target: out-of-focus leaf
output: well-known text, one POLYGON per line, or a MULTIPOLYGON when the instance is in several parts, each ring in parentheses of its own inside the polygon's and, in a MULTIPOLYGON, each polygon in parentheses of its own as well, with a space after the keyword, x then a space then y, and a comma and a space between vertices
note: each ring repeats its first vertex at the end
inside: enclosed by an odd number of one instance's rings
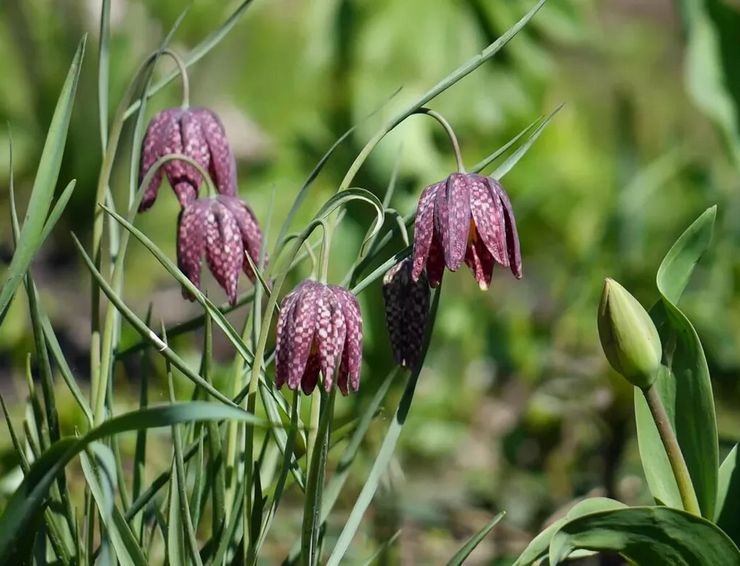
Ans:
POLYGON ((573 519, 595 512, 626 508, 626 505, 615 500, 607 498, 596 497, 583 500, 577 503, 569 509, 565 516, 555 521, 542 531, 532 540, 524 551, 517 559, 513 566, 524 566, 533 564, 546 557, 550 546, 550 543, 554 535, 564 524, 573 519))
POLYGON ((33 257, 43 242, 42 235, 58 178, 80 71, 85 48, 84 37, 78 47, 60 94, 51 122, 38 167, 21 232, 5 280, 0 291, 0 325, 4 319, 11 301, 33 257))
POLYGON ((704 519, 680 510, 663 507, 633 507, 592 513, 570 520, 561 526, 553 536, 550 544, 549 561, 553 566, 562 562, 576 549, 616 552, 637 564, 655 566, 736 566, 740 561, 740 553, 730 538, 715 525, 704 519))
POLYGON ((715 522, 731 537, 736 544, 740 546, 740 463, 738 453, 738 445, 734 446, 723 462, 719 470, 719 476, 715 522))
POLYGON ((450 560, 447 564, 450 566, 462 566, 467 558, 475 549, 481 541, 485 538, 504 516, 506 512, 500 512, 481 529, 470 538, 450 560))
MULTIPOLYGON (((716 206, 706 211, 683 233, 666 255, 658 271, 656 282, 663 299, 650 311, 659 331, 664 350, 664 361, 669 371, 662 370, 655 384, 665 406, 686 462, 703 517, 713 518, 717 491, 718 456, 717 429, 711 383, 705 357, 698 337, 692 325, 675 304, 679 299, 696 264, 710 243, 716 214, 716 206)), ((655 499, 670 507, 682 508, 681 502, 667 455, 642 393, 636 390, 635 403, 639 448, 648 484, 655 499)))

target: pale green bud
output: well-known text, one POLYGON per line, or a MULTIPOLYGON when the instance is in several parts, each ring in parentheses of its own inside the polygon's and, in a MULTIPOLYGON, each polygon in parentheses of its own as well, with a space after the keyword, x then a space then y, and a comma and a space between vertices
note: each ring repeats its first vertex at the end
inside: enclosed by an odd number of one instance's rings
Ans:
POLYGON ((606 278, 598 316, 598 329, 603 350, 611 366, 635 386, 646 389, 653 383, 661 363, 662 348, 657 329, 646 311, 634 297, 616 281, 606 278))

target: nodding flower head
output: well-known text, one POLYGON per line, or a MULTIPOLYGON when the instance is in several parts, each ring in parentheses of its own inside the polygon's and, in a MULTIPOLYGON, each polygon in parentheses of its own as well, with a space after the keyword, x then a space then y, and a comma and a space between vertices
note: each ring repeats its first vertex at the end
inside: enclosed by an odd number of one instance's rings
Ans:
MULTIPOLYGON (((251 280, 255 282, 256 276, 245 256, 247 252, 254 263, 258 262, 262 239, 261 230, 253 213, 247 205, 236 197, 224 195, 206 199, 195 199, 185 204, 178 220, 177 251, 179 268, 199 288, 202 257, 205 255, 210 269, 216 279, 225 290, 231 305, 236 302, 237 284, 240 271, 244 271, 251 280)), ((183 288, 183 295, 193 301, 192 296, 183 288)))
POLYGON ((337 366, 336 382, 342 394, 346 395, 351 391, 357 391, 359 386, 362 351, 362 320, 357 299, 343 287, 323 284, 307 279, 283 299, 277 325, 276 368, 276 385, 279 389, 285 383, 292 390, 302 389, 305 394, 310 394, 318 383, 320 372, 323 376, 323 387, 328 393, 333 385, 337 366))
POLYGON ((453 173, 443 181, 429 186, 423 191, 418 204, 415 225, 412 278, 417 281, 425 267, 431 286, 436 287, 441 281, 445 266, 452 271, 456 271, 464 261, 470 268, 481 289, 486 289, 490 283, 495 262, 509 268, 518 279, 522 277, 519 241, 512 206, 504 189, 495 179, 475 174, 453 173))
MULTIPOLYGON (((144 138, 140 163, 140 182, 158 159, 169 154, 181 154, 195 161, 208 171, 219 193, 228 196, 236 196, 236 164, 222 125, 216 114, 206 108, 170 108, 157 113, 149 124, 144 138)), ((203 179, 195 167, 185 161, 176 159, 167 162, 154 174, 152 180, 144 190, 144 195, 139 210, 144 211, 153 206, 164 172, 180 203, 183 207, 196 198, 203 179)))
POLYGON ((412 269, 412 262, 410 258, 405 258, 388 270, 383 279, 383 292, 386 320, 392 349, 395 360, 400 365, 411 369, 415 368, 420 358, 429 311, 430 299, 430 289, 426 273, 422 271, 418 280, 414 281, 411 275, 412 269))

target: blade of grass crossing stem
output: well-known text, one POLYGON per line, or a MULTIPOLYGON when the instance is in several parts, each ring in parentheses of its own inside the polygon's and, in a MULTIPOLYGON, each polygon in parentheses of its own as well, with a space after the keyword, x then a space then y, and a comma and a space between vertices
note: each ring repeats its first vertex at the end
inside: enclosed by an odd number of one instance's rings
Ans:
MULTIPOLYGON (((183 59, 183 62, 187 68, 202 58, 212 49, 220 43, 236 24, 252 0, 244 0, 231 14, 222 25, 209 35, 189 52, 183 59)), ((178 76, 177 71, 174 71, 148 89, 147 98, 151 97, 158 92, 178 76)), ((137 101, 130 106, 124 115, 124 119, 127 119, 132 113, 136 111, 140 103, 137 101)), ((181 18, 186 14, 182 13, 181 18)))
MULTIPOLYGON (((174 459, 175 475, 171 481, 175 481, 176 485, 171 485, 171 490, 176 492, 179 519, 184 525, 184 535, 191 560, 186 563, 202 566, 194 527, 192 522, 187 490, 187 486, 180 431, 177 425, 173 425, 172 432, 174 451, 174 459)), ((174 405, 176 402, 172 370, 169 363, 165 362, 168 382, 170 402, 174 405)), ((170 532, 174 524, 170 522, 170 532)), ((178 530, 183 531, 181 524, 178 530)), ((163 334, 166 340, 166 334, 163 330, 163 334)), ((175 565, 179 562, 170 562, 175 565)))
POLYGON ((77 238, 73 234, 73 239, 86 265, 90 271, 99 287, 121 313, 143 338, 148 340, 157 347, 158 353, 168 360, 190 380, 195 384, 226 405, 237 408, 233 402, 192 370, 189 366, 140 319, 136 316, 113 290, 97 269, 77 238))
POLYGON ((321 390, 321 402, 319 428, 313 452, 310 461, 305 496, 302 533, 301 552, 301 564, 305 566, 316 566, 320 559, 318 546, 322 497, 331 427, 336 389, 332 389, 331 393, 327 394, 321 390))
POLYGON ((528 151, 553 118, 562 108, 564 104, 561 104, 545 118, 543 122, 535 129, 524 144, 520 147, 498 167, 494 171, 491 176, 498 180, 502 179, 518 162, 528 151))
POLYGON ((505 153, 530 131, 543 121, 543 117, 540 116, 503 145, 483 159, 470 169, 472 173, 479 173, 498 158, 505 153))
MULTIPOLYGON (((397 367, 391 370, 364 411, 356 426, 348 443, 338 462, 334 473, 323 494, 320 520, 322 524, 326 522, 340 494, 349 475, 351 465, 359 450, 361 444, 392 383, 397 378, 400 368, 397 367)), ((298 539, 291 549, 288 559, 288 563, 293 563, 297 560, 300 550, 300 541, 298 539)))
POLYGON ((14 538, 26 528, 36 512, 41 508, 49 488, 58 474, 66 465, 73 458, 92 442, 118 433, 146 428, 165 427, 187 422, 198 421, 237 419, 267 426, 262 420, 238 408, 216 403, 200 401, 159 406, 130 412, 108 419, 79 439, 63 438, 41 454, 31 467, 28 474, 10 497, 0 518, 0 564, 4 561, 12 550, 14 538))
POLYGON ((506 513, 504 512, 500 512, 488 523, 483 528, 473 535, 453 557, 448 561, 447 566, 462 566, 467 558, 475 549, 479 544, 493 529, 500 521, 506 513))
POLYGON ((435 323, 442 286, 440 284, 434 295, 421 358, 418 365, 411 374, 396 412, 387 432, 369 475, 363 487, 327 562, 327 566, 336 566, 340 563, 361 523, 362 518, 377 490, 382 476, 388 467, 404 424, 405 424, 411 406, 419 374, 424 362, 435 323))
POLYGON ((108 102, 109 80, 109 52, 110 30, 110 0, 103 0, 101 6, 101 12, 99 38, 98 63, 98 91, 99 123, 102 152, 105 153, 106 146, 108 135, 108 102))
POLYGON ((379 557, 389 549, 395 542, 399 537, 401 533, 401 530, 398 530, 387 540, 383 543, 369 559, 364 562, 364 566, 372 566, 378 563, 379 557))
POLYGON ((111 450, 99 443, 92 443, 87 450, 81 454, 81 464, 85 479, 100 512, 100 516, 105 527, 105 536, 109 537, 117 559, 124 566, 147 566, 147 561, 132 532, 120 513, 114 501, 116 485, 116 474, 114 458, 111 450))
POLYGON ((10 303, 32 259, 43 242, 41 238, 53 196, 60 169, 85 46, 84 37, 78 47, 69 70, 54 111, 38 167, 21 232, 10 264, 8 268, 5 281, 0 289, 0 326, 3 321, 10 303))
POLYGON ((65 209, 69 201, 76 186, 76 180, 74 179, 69 182, 55 202, 50 212, 43 230, 41 238, 41 242, 45 242, 50 235, 65 209))
POLYGON ((233 327, 217 308, 178 268, 148 237, 117 213, 103 206, 105 211, 117 221, 148 249, 162 265, 181 285, 187 289, 208 312, 215 322, 224 332, 229 340, 247 363, 252 362, 253 356, 242 339, 233 327))

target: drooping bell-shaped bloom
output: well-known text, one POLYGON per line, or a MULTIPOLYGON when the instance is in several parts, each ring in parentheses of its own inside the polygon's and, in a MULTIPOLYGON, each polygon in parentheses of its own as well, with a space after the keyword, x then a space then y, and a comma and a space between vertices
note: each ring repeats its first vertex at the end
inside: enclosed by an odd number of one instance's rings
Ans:
POLYGON ((412 262, 410 258, 405 258, 388 270, 383 279, 383 293, 387 326, 394 358, 399 365, 412 369, 416 367, 421 353, 429 311, 430 297, 430 289, 425 270, 421 274, 416 282, 411 278, 412 262))
MULTIPOLYGON (((216 114, 205 108, 178 108, 164 109, 153 117, 148 127, 144 138, 140 163, 140 182, 158 159, 169 154, 181 154, 197 162, 208 172, 220 194, 231 196, 236 196, 236 164, 222 124, 216 114)), ((145 211, 154 204, 164 172, 181 205, 185 206, 197 197, 199 189, 203 181, 202 176, 194 166, 182 160, 171 160, 164 164, 153 176, 151 181, 145 189, 139 211, 145 211)))
MULTIPOLYGON (((195 199, 184 205, 178 220, 177 251, 179 269, 199 288, 202 257, 205 255, 210 269, 216 279, 226 292, 230 303, 234 304, 236 300, 239 273, 243 270, 251 280, 255 281, 256 276, 245 256, 247 252, 254 263, 258 262, 262 239, 262 234, 256 218, 251 210, 246 204, 236 197, 224 195, 219 195, 206 199, 195 199)), ((183 288, 183 295, 191 300, 194 298, 183 288)))
POLYGON ((322 373, 324 390, 329 392, 333 386, 336 372, 336 382, 343 395, 357 391, 359 387, 363 332, 362 320, 358 303, 354 295, 343 287, 306 280, 283 299, 277 325, 276 368, 276 385, 279 389, 285 383, 292 390, 302 389, 305 394, 310 394, 318 382, 322 373))
POLYGON ((412 278, 417 281, 425 267, 431 287, 436 287, 441 281, 445 266, 452 271, 456 271, 464 261, 470 268, 481 289, 486 289, 490 284, 495 263, 508 267, 517 278, 522 277, 519 241, 512 206, 504 189, 495 179, 475 174, 453 173, 443 181, 429 186, 423 191, 418 204, 415 225, 412 278))

